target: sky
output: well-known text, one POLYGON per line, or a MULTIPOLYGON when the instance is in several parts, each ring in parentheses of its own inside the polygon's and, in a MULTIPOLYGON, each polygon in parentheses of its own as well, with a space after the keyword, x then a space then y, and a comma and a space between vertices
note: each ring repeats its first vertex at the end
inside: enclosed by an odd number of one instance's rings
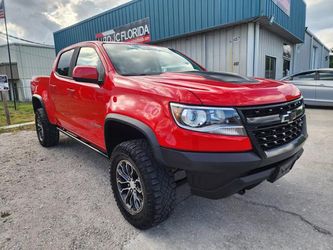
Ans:
MULTIPOLYGON (((75 23, 124 3, 128 2, 128 0, 40 0, 5 0, 7 14, 9 34, 13 35, 37 42, 48 44, 53 44, 53 32, 75 23)), ((307 18, 306 25, 328 48, 333 48, 333 17, 332 13, 333 7, 333 0, 305 0, 307 7, 307 18)), ((3 21, 0 19, 0 31, 4 31, 3 21)), ((0 44, 5 42, 4 38, 0 34, 0 44)))

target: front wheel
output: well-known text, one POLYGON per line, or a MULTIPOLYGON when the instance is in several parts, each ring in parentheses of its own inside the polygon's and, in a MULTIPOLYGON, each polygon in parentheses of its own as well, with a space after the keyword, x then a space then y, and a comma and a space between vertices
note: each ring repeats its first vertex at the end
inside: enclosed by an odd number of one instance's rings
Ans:
POLYGON ((153 158, 149 145, 145 140, 133 140, 121 144, 117 146, 112 154, 111 159, 110 178, 114 196, 118 206, 126 220, 134 226, 140 229, 147 229, 156 225, 167 219, 173 210, 175 199, 175 190, 176 186, 173 175, 170 170, 158 165, 153 158))

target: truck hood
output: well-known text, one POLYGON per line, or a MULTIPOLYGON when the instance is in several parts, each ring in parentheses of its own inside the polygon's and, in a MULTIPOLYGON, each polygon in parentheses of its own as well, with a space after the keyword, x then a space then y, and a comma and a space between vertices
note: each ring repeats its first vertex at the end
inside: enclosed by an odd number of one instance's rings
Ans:
MULTIPOLYGON (((167 87, 177 88, 178 91, 189 91, 198 98, 203 105, 220 106, 249 106, 269 104, 280 103, 290 101, 299 98, 301 95, 300 91, 294 85, 277 81, 258 78, 254 79, 243 78, 237 75, 225 73, 205 72, 186 72, 184 73, 164 73, 160 75, 146 76, 141 76, 127 77, 130 78, 136 78, 135 80, 148 85, 157 85, 167 87)), ((179 100, 182 102, 186 102, 186 100, 179 100)))

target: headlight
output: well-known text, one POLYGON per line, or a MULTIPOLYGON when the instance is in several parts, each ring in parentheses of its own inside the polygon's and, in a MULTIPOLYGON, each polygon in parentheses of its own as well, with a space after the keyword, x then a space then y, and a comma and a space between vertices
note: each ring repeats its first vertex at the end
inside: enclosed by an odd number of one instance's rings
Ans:
POLYGON ((218 134, 223 135, 242 136, 246 136, 246 132, 242 124, 240 117, 235 109, 231 108, 200 107, 196 106, 180 105, 182 104, 170 103, 172 114, 177 124, 182 128, 194 131, 205 133, 218 134))

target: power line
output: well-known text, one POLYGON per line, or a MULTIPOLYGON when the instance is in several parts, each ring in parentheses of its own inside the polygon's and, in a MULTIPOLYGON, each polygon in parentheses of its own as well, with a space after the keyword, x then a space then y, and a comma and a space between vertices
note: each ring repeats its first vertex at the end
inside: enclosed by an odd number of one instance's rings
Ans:
MULTIPOLYGON (((33 44, 45 46, 52 47, 54 46, 50 45, 49 45, 41 43, 36 42, 22 38, 8 34, 8 36, 14 39, 22 41, 33 44)), ((0 34, 4 36, 6 36, 6 34, 0 31, 0 34)))

